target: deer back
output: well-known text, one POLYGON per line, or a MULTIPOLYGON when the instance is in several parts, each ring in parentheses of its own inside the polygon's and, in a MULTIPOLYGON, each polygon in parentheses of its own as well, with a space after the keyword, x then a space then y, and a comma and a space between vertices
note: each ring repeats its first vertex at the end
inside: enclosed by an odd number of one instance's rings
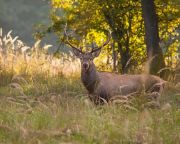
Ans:
POLYGON ((94 89, 94 94, 96 94, 102 97, 102 98, 106 98, 107 100, 112 97, 116 95, 129 95, 129 94, 138 92, 147 91, 151 92, 155 91, 160 92, 162 87, 165 82, 165 81, 158 77, 151 75, 140 74, 138 75, 130 75, 124 74, 126 75, 121 75, 105 72, 100 72, 99 75, 100 82, 98 84, 95 90, 94 89))

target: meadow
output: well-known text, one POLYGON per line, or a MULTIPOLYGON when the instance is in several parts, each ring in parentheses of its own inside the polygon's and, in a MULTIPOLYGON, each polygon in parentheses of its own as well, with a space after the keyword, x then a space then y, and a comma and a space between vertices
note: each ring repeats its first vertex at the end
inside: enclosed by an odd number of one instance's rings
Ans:
POLYGON ((157 101, 147 99, 146 94, 142 94, 134 98, 132 97, 117 100, 102 106, 96 106, 89 101, 87 93, 80 80, 80 66, 79 61, 68 55, 64 54, 58 59, 50 55, 46 55, 45 51, 50 45, 41 46, 38 40, 31 49, 21 41, 17 37, 13 38, 10 32, 4 36, 1 29, 0 36, 0 109, 0 143, 9 144, 60 144, 122 144, 178 144, 180 141, 180 94, 170 90, 165 92, 157 101))

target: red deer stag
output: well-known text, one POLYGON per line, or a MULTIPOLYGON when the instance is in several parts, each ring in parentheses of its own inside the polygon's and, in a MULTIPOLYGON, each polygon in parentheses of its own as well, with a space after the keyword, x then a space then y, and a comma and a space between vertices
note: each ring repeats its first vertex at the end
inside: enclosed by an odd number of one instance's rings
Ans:
POLYGON ((154 92, 158 92, 160 93, 162 89, 162 85, 165 81, 158 77, 153 75, 144 74, 128 75, 129 74, 120 75, 108 72, 101 72, 97 71, 94 62, 93 63, 94 58, 98 57, 100 53, 102 48, 108 44, 110 40, 110 32, 106 42, 100 46, 95 48, 90 52, 84 52, 69 42, 68 37, 66 30, 65 26, 64 33, 67 38, 66 43, 72 48, 74 55, 75 55, 80 59, 81 63, 81 79, 83 84, 89 93, 89 97, 91 101, 92 101, 96 104, 101 104, 105 102, 104 100, 109 101, 113 96, 122 95, 124 96, 129 94, 143 91, 154 92))

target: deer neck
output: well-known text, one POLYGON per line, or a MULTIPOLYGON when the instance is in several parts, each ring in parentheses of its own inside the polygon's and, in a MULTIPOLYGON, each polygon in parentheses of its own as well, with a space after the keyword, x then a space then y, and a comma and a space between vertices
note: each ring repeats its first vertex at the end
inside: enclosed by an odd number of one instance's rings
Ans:
POLYGON ((92 64, 88 70, 89 71, 83 71, 85 70, 81 69, 81 79, 84 85, 90 94, 93 93, 96 87, 99 82, 99 78, 98 73, 94 64, 92 64))

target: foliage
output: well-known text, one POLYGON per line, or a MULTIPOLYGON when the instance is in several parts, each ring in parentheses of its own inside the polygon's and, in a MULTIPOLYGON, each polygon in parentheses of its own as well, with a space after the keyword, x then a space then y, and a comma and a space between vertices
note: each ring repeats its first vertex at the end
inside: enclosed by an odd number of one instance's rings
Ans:
POLYGON ((180 39, 179 35, 180 21, 178 17, 179 13, 179 5, 175 3, 177 2, 172 1, 168 1, 160 2, 162 1, 157 1, 156 6, 157 4, 157 10, 159 17, 159 26, 160 32, 159 30, 160 38, 160 45, 164 53, 164 54, 166 61, 167 64, 166 65, 170 67, 175 65, 176 64, 178 59, 177 58, 179 54, 180 45, 179 43, 180 39))
MULTIPOLYGON (((112 41, 115 41, 115 49, 116 55, 118 62, 116 65, 120 71, 123 70, 128 71, 125 69, 133 68, 133 69, 143 65, 146 60, 146 51, 144 41, 144 27, 142 19, 141 6, 140 1, 132 1, 130 0, 126 1, 122 0, 118 1, 114 0, 107 1, 91 0, 93 1, 81 0, 74 1, 68 0, 52 0, 52 12, 51 16, 52 24, 50 27, 51 30, 58 34, 62 37, 64 24, 68 22, 69 29, 74 30, 78 37, 78 39, 75 34, 73 37, 76 37, 76 44, 79 45, 80 41, 83 41, 83 39, 87 39, 87 34, 89 37, 90 32, 93 38, 92 40, 98 43, 98 40, 101 35, 100 33, 104 33, 105 30, 110 29, 112 30, 112 41), (94 37, 92 32, 97 33, 98 36, 94 37)), ((163 50, 165 58, 167 62, 166 66, 174 66, 177 62, 177 53, 179 46, 179 39, 178 35, 179 31, 178 6, 175 1, 166 1, 156 0, 157 11, 159 19, 159 30, 161 42, 161 47, 163 50)), ((108 54, 113 54, 112 49, 114 49, 110 46, 106 47, 108 54)), ((108 63, 112 66, 112 61, 114 60, 112 56, 107 56, 107 53, 104 53, 106 58, 110 58, 111 63, 108 63)))

